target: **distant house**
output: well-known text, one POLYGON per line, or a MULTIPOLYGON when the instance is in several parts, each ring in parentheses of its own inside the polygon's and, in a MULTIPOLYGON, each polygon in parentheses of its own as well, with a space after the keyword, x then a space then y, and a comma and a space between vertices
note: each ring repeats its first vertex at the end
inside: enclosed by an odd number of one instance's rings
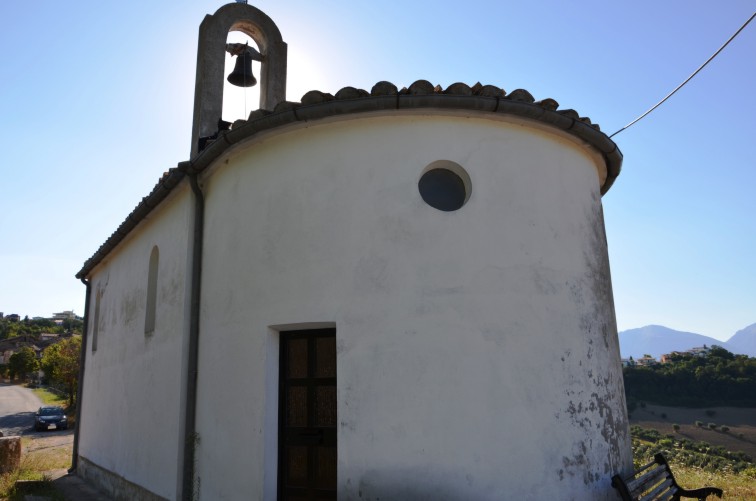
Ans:
POLYGON ((59 334, 49 333, 41 333, 39 336, 39 340, 41 344, 53 343, 57 341, 60 337, 59 334))
POLYGON ((634 366, 635 364, 634 360, 631 358, 621 358, 621 361, 622 367, 627 367, 634 366))
POLYGON ((73 320, 77 318, 73 311, 65 311, 57 313, 53 313, 52 319, 56 325, 61 325, 67 320, 73 320))
POLYGON ((28 336, 19 336, 8 339, 0 340, 0 364, 8 364, 11 356, 19 351, 24 347, 29 346, 34 349, 36 357, 40 359, 41 355, 42 349, 35 344, 28 336))
POLYGON ((673 351, 673 352, 666 354, 662 354, 660 357, 660 363, 665 364, 671 362, 673 357, 682 355, 683 353, 677 351, 673 351))
POLYGON ((644 356, 635 360, 635 364, 638 366, 649 366, 653 365, 657 363, 657 361, 654 357, 648 356, 644 356))
POLYGON ((65 320, 70 319, 72 320, 76 318, 75 312, 71 311, 62 311, 64 312, 54 313, 52 319, 55 320, 65 320))
POLYGON ((690 349, 685 352, 686 353, 696 356, 707 356, 711 350, 711 348, 710 348, 705 345, 702 347, 695 347, 690 349))

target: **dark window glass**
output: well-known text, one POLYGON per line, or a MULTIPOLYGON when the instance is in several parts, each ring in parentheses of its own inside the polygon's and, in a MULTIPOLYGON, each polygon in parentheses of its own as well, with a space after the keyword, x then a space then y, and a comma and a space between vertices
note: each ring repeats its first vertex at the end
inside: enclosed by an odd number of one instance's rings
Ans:
POLYGON ((308 348, 307 339, 298 339, 296 340, 292 340, 288 343, 289 355, 289 365, 288 363, 289 370, 287 376, 292 379, 306 378, 308 374, 308 348))
POLYGON ((307 416, 308 416, 307 401, 307 387, 303 386, 289 387, 288 401, 287 404, 288 408, 287 417, 287 425, 293 427, 306 427, 308 423, 307 416))
POLYGON ((316 399, 315 418, 315 426, 320 427, 336 427, 336 411, 337 407, 336 398, 336 386, 319 386, 315 388, 316 399))
POLYGON ((316 347, 316 370, 315 376, 319 378, 324 377, 336 377, 336 345, 335 337, 320 337, 315 339, 316 347))
POLYGON ((422 175, 418 185, 420 193, 424 201, 434 208, 444 211, 455 211, 459 209, 464 205, 466 197, 466 191, 463 179, 455 173, 447 169, 441 168, 437 168, 429 171, 422 175))

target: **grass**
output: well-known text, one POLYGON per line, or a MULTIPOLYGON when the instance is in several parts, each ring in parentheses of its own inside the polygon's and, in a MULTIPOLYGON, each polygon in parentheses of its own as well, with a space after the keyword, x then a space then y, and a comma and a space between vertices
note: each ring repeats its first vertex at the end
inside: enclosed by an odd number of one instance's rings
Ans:
MULTIPOLYGON (((681 486, 687 488, 697 488, 707 486, 721 487, 724 491, 723 500, 730 501, 751 501, 756 499, 756 479, 747 475, 718 472, 713 473, 704 471, 698 468, 682 466, 678 464, 673 464, 672 470, 676 479, 681 486)), ((719 499, 715 497, 709 499, 719 499)))
MULTIPOLYGON (((730 451, 742 451, 756 459, 756 409, 722 407, 711 409, 700 409, 662 406, 649 404, 640 407, 632 412, 631 423, 656 430, 663 436, 670 434, 677 440, 684 439, 707 442, 715 446, 721 446, 730 451), (718 425, 724 425, 728 428, 725 432, 721 427, 713 430, 708 428, 707 424, 715 420, 718 425), (678 424, 679 430, 674 430, 674 424, 678 424)), ((688 466, 672 461, 672 469, 676 478, 682 487, 693 488, 708 486, 719 487, 725 491, 722 499, 730 501, 748 501, 756 499, 756 475, 749 472, 734 473, 726 471, 707 472, 694 466, 688 466)))
POLYGON ((44 405, 55 405, 66 406, 68 402, 66 397, 56 393, 50 391, 44 388, 35 388, 31 391, 41 399, 44 405))
MULTIPOLYGON (((682 487, 692 489, 708 486, 721 488, 724 492, 722 500, 735 501, 750 501, 756 499, 756 467, 751 459, 740 456, 733 457, 731 451, 702 442, 691 442, 689 436, 686 441, 681 434, 668 435, 660 434, 656 438, 650 434, 654 429, 646 429, 643 435, 633 426, 633 449, 635 466, 646 463, 651 460, 651 455, 661 447, 670 463, 672 471, 677 481, 682 487), (693 464, 704 464, 705 468, 691 465, 690 459, 694 459, 693 464), (679 448, 682 442, 686 442, 684 452, 679 448), (700 462, 701 458, 708 458, 708 461, 700 462)), ((708 431, 709 436, 717 436, 708 431)))
MULTIPOLYGON (((64 501, 64 497, 58 492, 44 473, 51 470, 69 468, 71 464, 70 449, 50 447, 30 451, 22 456, 20 467, 18 471, 0 475, 0 500, 19 501, 23 500, 25 494, 35 494, 48 496, 55 500, 64 501), (18 480, 36 481, 28 488, 21 492, 15 487, 18 480)), ((24 449, 28 446, 30 439, 22 438, 24 449)))
MULTIPOLYGON (((64 497, 54 488, 49 478, 45 478, 45 472, 58 469, 68 469, 71 465, 71 452, 70 447, 44 447, 35 449, 32 445, 32 440, 27 437, 22 437, 22 455, 20 467, 17 471, 0 475, 0 500, 19 501, 23 500, 25 494, 35 494, 48 496, 55 500, 64 501, 64 497), (16 487, 16 481, 35 481, 21 493, 16 487)), ((32 390, 42 401, 44 405, 59 405, 65 407, 68 401, 65 397, 43 388, 36 388, 32 390)))
POLYGON ((644 407, 638 407, 632 414, 630 420, 632 424, 658 430, 662 435, 673 434, 678 439, 686 439, 696 441, 704 441, 716 446, 722 446, 732 452, 741 451, 756 459, 756 408, 680 408, 648 404, 644 407), (713 430, 707 427, 708 423, 714 421, 720 426, 713 430), (725 431, 721 430, 721 424, 729 428, 725 431), (679 430, 674 430, 674 424, 680 426, 679 430), (662 413, 667 415, 667 419, 661 418, 662 413))

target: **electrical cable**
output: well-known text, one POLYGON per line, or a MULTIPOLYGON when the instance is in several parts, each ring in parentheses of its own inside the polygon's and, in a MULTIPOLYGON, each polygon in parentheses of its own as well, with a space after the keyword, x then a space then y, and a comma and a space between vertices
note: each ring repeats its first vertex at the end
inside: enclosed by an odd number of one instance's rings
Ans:
POLYGON ((621 132, 628 128, 649 114, 657 108, 673 95, 680 89, 698 73, 722 51, 756 16, 756 11, 721 47, 684 81, 660 101, 647 111, 631 122, 609 136, 611 138, 621 132))

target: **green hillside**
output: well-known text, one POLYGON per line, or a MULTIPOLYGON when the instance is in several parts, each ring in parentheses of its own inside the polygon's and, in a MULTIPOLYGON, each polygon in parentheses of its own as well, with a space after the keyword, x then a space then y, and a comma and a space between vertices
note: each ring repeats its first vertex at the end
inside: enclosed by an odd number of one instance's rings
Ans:
POLYGON ((700 356, 688 354, 673 354, 669 362, 647 366, 632 366, 623 368, 625 389, 630 412, 639 401, 653 402, 665 405, 693 407, 727 406, 746 407, 756 407, 756 358, 740 355, 735 355, 720 347, 714 346, 706 356, 700 356))

